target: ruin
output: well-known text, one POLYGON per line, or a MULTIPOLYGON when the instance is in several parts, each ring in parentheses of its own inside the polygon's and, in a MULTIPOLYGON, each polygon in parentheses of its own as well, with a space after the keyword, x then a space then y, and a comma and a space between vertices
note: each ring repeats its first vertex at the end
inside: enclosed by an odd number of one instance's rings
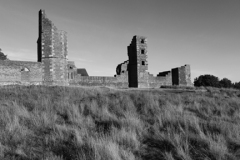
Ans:
POLYGON ((4 60, 0 60, 0 84, 31 84, 54 85, 70 85, 93 86, 108 86, 122 88, 126 88, 130 87, 137 88, 158 88, 165 85, 192 86, 190 70, 190 65, 186 65, 176 68, 174 68, 168 71, 161 72, 156 76, 154 76, 148 72, 148 63, 147 59, 148 57, 147 38, 143 36, 134 36, 130 44, 127 49, 128 60, 120 64, 116 68, 116 75, 112 77, 89 76, 85 68, 76 68, 74 61, 69 61, 68 56, 67 33, 58 29, 50 19, 46 15, 44 10, 39 10, 39 33, 37 43, 37 62, 20 61, 4 60))
POLYGON ((65 31, 58 30, 58 29, 51 20, 49 20, 46 16, 45 11, 41 10, 39 12, 39 35, 37 43, 38 49, 38 62, 40 62, 43 64, 42 73, 43 82, 46 84, 56 84, 63 85, 67 83, 66 78, 67 80, 67 65, 68 67, 67 58, 68 51, 67 46, 67 36, 65 31))
POLYGON ((171 69, 171 71, 160 72, 155 78, 152 74, 151 75, 148 71, 148 63, 147 59, 148 55, 147 42, 147 38, 142 36, 134 36, 132 40, 130 45, 128 47, 128 55, 129 59, 126 61, 118 65, 116 69, 117 74, 116 77, 126 77, 124 78, 129 80, 128 81, 129 87, 142 88, 154 88, 159 87, 163 85, 173 85, 186 86, 190 86, 192 85, 191 80, 190 69, 190 65, 185 65, 178 68, 171 69))

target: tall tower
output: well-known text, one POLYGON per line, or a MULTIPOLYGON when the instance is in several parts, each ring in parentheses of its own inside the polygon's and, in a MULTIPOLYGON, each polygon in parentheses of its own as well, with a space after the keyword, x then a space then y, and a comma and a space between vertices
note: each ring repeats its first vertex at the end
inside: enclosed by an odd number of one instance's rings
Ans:
POLYGON ((129 87, 142 88, 149 87, 148 81, 149 75, 147 71, 148 70, 147 53, 147 41, 146 37, 140 36, 134 36, 131 43, 128 47, 128 51, 129 61, 128 67, 129 87))
POLYGON ((43 80, 45 84, 56 84, 63 85, 67 84, 67 52, 68 54, 67 45, 67 36, 65 31, 61 31, 57 29, 57 28, 53 23, 52 21, 47 18, 44 10, 40 10, 39 13, 39 37, 37 42, 38 44, 38 62, 42 62, 43 64, 43 80))

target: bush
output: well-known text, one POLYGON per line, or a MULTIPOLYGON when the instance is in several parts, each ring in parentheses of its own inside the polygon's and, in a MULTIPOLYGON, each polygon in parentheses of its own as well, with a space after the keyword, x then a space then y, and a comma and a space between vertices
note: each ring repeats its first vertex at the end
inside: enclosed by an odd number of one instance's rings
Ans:
POLYGON ((232 80, 226 79, 228 78, 223 78, 223 79, 219 81, 221 87, 226 88, 231 88, 233 85, 231 81, 232 80))
POLYGON ((216 77, 212 75, 202 75, 194 79, 194 86, 200 87, 201 86, 207 86, 216 87, 220 87, 220 85, 218 77, 216 77))
POLYGON ((240 89, 240 82, 237 82, 233 84, 233 87, 237 89, 240 89))
POLYGON ((7 58, 8 60, 7 55, 5 55, 2 51, 0 47, 0 60, 7 60, 7 58))

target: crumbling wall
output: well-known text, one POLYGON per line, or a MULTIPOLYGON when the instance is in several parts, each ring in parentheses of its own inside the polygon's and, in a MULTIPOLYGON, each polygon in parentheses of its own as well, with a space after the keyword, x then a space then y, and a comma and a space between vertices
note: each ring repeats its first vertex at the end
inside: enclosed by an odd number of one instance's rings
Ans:
POLYGON ((74 61, 68 61, 67 64, 68 62, 67 66, 68 72, 68 80, 72 79, 76 79, 75 78, 77 74, 77 69, 75 65, 74 61))
POLYGON ((128 67, 129 87, 143 88, 148 87, 148 74, 147 69, 148 71, 147 52, 147 41, 146 37, 140 36, 134 36, 132 40, 130 45, 128 46, 128 50, 129 62, 128 67))
POLYGON ((188 86, 192 86, 191 78, 190 69, 190 65, 185 65, 177 68, 173 68, 171 72, 172 72, 172 83, 173 85, 188 86))
POLYGON ((116 75, 126 74, 128 71, 128 67, 129 61, 127 61, 129 60, 125 61, 117 66, 116 71, 116 75))
POLYGON ((0 60, 0 81, 3 82, 41 82, 42 80, 42 64, 38 62, 19 61, 4 61, 0 60))
POLYGON ((89 76, 87 70, 84 68, 77 68, 77 74, 83 76, 89 76))
POLYGON ((190 65, 183 65, 185 66, 181 66, 179 69, 179 85, 190 86, 192 85, 191 80, 190 65))
POLYGON ((39 28, 38 49, 38 58, 42 62, 44 67, 43 72, 43 79, 45 84, 53 84, 66 85, 68 80, 67 65, 67 39, 66 32, 64 31, 58 30, 51 20, 46 17, 45 11, 41 10, 40 9, 39 16, 39 28))

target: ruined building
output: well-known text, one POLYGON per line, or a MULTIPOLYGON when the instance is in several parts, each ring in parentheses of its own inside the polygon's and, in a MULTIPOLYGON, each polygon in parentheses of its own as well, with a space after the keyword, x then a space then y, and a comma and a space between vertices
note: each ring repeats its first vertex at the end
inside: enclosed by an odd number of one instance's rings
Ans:
POLYGON ((147 41, 146 37, 140 36, 134 36, 130 44, 127 49, 128 49, 128 54, 129 60, 126 61, 118 65, 116 69, 117 75, 116 77, 120 77, 122 76, 129 77, 125 79, 128 79, 129 87, 144 88, 160 87, 162 85, 171 85, 190 86, 192 85, 191 80, 190 70, 190 66, 189 65, 185 65, 178 68, 171 69, 171 71, 160 72, 155 78, 152 74, 151 75, 148 71, 148 63, 147 59, 148 55, 147 41))
POLYGON ((85 68, 76 68, 74 61, 68 61, 68 56, 67 33, 58 29, 51 20, 47 18, 44 10, 39 10, 39 34, 37 42, 37 62, 19 61, 14 61, 10 60, 0 61, 0 84, 32 84, 55 85, 71 85, 94 86, 109 86, 123 88, 131 87, 140 88, 157 88, 163 85, 174 85, 191 86, 190 66, 186 65, 178 68, 171 69, 170 71, 160 72, 156 77, 148 72, 148 60, 147 62, 148 54, 147 41, 146 37, 140 36, 134 36, 130 44, 127 48, 128 60, 118 65, 116 69, 116 75, 112 77, 89 76, 85 68))
POLYGON ((53 23, 53 22, 46 17, 45 11, 40 10, 39 13, 39 35, 37 43, 38 49, 38 62, 41 62, 43 67, 42 70, 42 74, 43 82, 47 84, 53 84, 51 83, 61 84, 63 85, 67 83, 66 78, 67 80, 67 56, 68 52, 67 45, 67 36, 65 31, 58 30, 58 29, 53 23))

